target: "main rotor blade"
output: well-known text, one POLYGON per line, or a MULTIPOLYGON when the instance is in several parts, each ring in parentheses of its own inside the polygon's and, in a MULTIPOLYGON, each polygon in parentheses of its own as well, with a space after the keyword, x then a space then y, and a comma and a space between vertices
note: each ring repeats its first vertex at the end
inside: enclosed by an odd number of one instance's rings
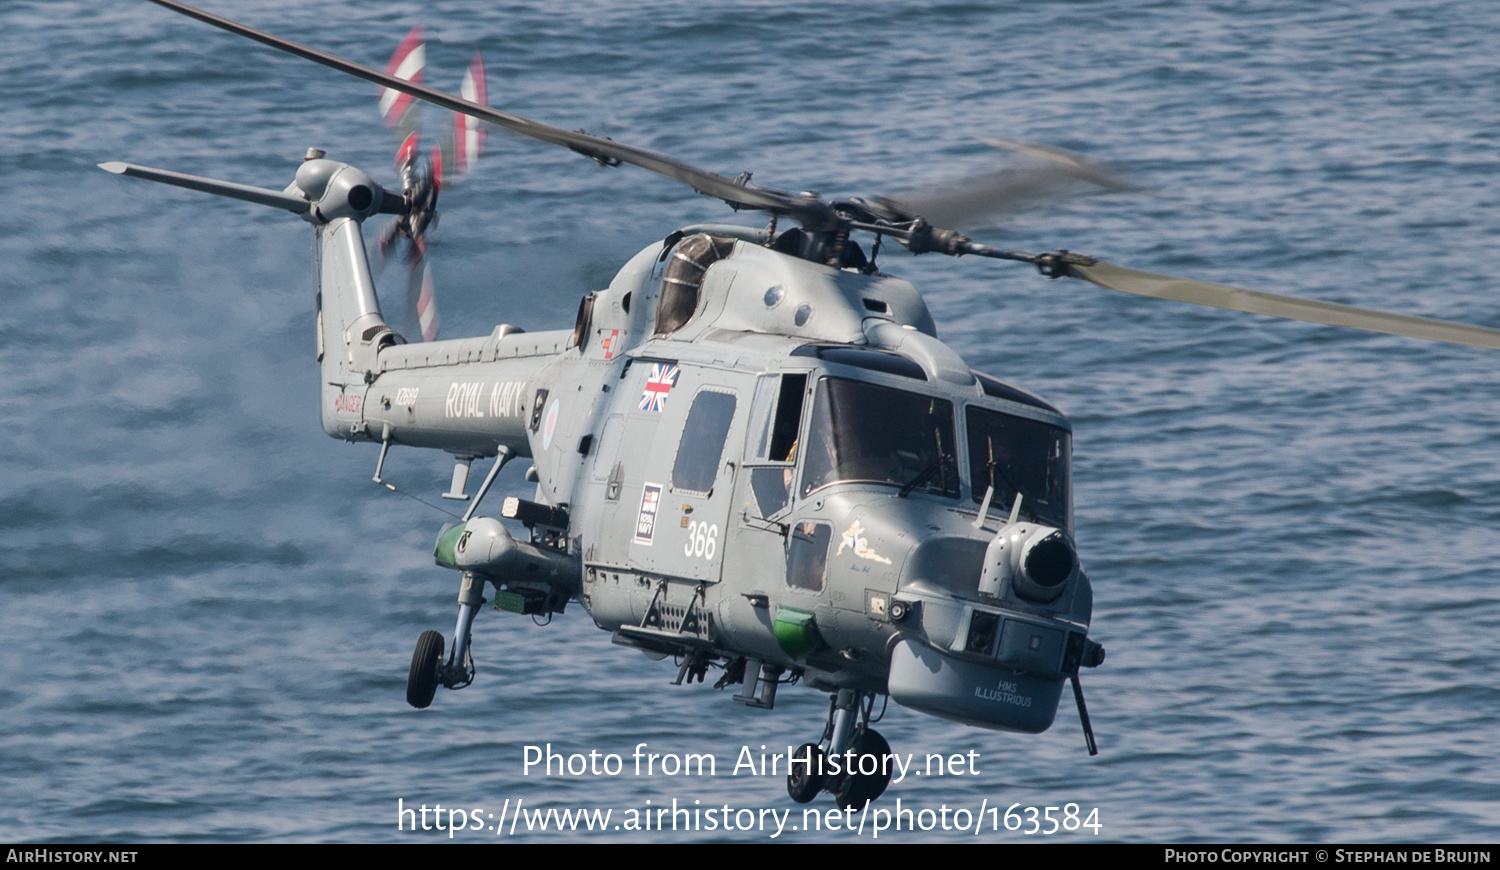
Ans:
POLYGON ((308 200, 280 191, 263 188, 115 161, 98 164, 99 168, 116 175, 141 178, 171 185, 283 209, 299 214, 306 214, 312 205, 308 200))
POLYGON ((323 65, 547 143, 564 146, 599 161, 630 163, 681 182, 699 192, 739 207, 756 208, 790 216, 806 223, 820 223, 828 213, 828 207, 815 197, 795 196, 769 189, 748 187, 728 178, 651 151, 580 132, 567 131, 465 100, 242 25, 173 0, 150 0, 159 5, 271 47, 323 65))
POLYGON ((1030 143, 988 138, 981 140, 991 147, 1023 155, 1053 165, 1076 179, 1103 187, 1133 193, 1146 193, 1145 189, 1123 177, 1119 172, 1100 161, 1085 154, 1039 143, 1030 143))
POLYGON ((890 197, 887 201, 914 216, 920 216, 933 225, 944 227, 962 227, 993 215, 1018 211, 1087 184, 1129 192, 1144 192, 1106 165, 1081 154, 1045 145, 985 139, 986 145, 1030 157, 1036 162, 1031 166, 986 173, 958 180, 940 188, 890 197))
POLYGON ((1500 349, 1500 330, 1467 324, 1384 312, 1338 304, 1274 294, 1135 270, 1100 261, 1087 265, 1072 263, 1068 268, 1072 275, 1105 288, 1131 294, 1307 322, 1491 349, 1500 349))

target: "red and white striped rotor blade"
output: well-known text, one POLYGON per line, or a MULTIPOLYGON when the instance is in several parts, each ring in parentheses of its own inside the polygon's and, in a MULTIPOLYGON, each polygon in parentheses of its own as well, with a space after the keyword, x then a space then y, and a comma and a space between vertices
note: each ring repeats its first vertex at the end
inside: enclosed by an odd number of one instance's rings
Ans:
POLYGON ((398 169, 402 168, 416 160, 420 145, 420 132, 414 129, 403 141, 397 150, 395 164, 398 169))
MULTIPOLYGON (((471 116, 454 113, 455 133, 455 159, 454 174, 460 176, 471 170, 482 152, 487 132, 481 122, 471 116)), ((477 50, 461 82, 459 93, 462 98, 477 104, 487 105, 487 81, 481 54, 477 50)))
MULTIPOLYGON (((422 26, 418 25, 411 30, 401 42, 385 69, 386 74, 417 84, 422 84, 425 65, 425 48, 422 26)), ((394 129, 401 125, 414 100, 412 96, 382 86, 379 90, 379 104, 381 115, 388 129, 394 129)))
POLYGON ((421 264, 421 283, 416 305, 417 316, 422 336, 424 341, 434 341, 437 337, 440 326, 430 267, 424 258, 421 264))
POLYGON ((433 183, 440 189, 444 184, 450 183, 452 179, 447 173, 444 157, 444 150, 438 146, 434 146, 431 151, 430 160, 432 168, 433 183))

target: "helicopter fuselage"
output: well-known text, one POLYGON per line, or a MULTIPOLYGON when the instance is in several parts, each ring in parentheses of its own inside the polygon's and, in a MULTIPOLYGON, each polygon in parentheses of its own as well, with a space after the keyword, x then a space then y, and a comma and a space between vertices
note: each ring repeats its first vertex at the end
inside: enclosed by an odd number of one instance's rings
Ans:
MULTIPOLYGON (((551 615, 576 600, 617 643, 683 660, 684 674, 723 661, 745 704, 773 706, 776 685, 798 679, 819 690, 889 695, 907 706, 983 727, 1034 732, 1051 726, 1063 683, 1085 657, 1092 594, 1072 548, 1068 419, 1037 397, 975 372, 936 337, 931 315, 911 284, 870 269, 839 269, 774 249, 763 231, 731 226, 692 227, 640 252, 603 291, 585 295, 574 329, 531 333, 504 324, 482 338, 407 344, 383 323, 353 217, 321 225, 320 347, 325 431, 341 439, 443 449, 464 465, 483 457, 532 459, 533 500, 509 500, 503 514, 527 526, 515 536, 496 518, 471 515, 442 530, 434 556, 466 577, 461 601, 476 606, 487 581, 504 610, 551 615), (1044 540, 1029 574, 1020 549, 1044 540)), ((314 161, 309 177, 339 172, 331 161, 314 161)))

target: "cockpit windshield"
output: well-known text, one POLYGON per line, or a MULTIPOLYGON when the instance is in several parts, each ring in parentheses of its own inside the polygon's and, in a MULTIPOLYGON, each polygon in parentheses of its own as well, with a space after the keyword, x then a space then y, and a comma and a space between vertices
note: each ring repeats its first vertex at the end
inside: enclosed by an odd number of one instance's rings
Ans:
POLYGON ((862 481, 888 483, 913 490, 956 498, 960 494, 953 405, 949 401, 861 381, 827 377, 819 379, 805 451, 802 495, 836 481, 862 481))
POLYGON ((1023 496, 1021 517, 1069 530, 1070 468, 1070 433, 1059 427, 970 405, 966 416, 973 501, 981 502, 990 485, 994 487, 992 510, 1009 511, 1018 491, 1023 496))

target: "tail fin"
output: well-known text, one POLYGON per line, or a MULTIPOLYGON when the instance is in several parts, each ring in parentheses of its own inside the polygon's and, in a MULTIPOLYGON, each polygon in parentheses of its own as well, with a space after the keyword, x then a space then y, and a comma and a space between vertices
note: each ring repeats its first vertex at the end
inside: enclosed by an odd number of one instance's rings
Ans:
POLYGON ((364 433, 363 401, 366 387, 378 372, 378 356, 381 349, 401 340, 383 319, 362 233, 362 221, 385 209, 390 197, 363 172, 345 164, 320 159, 306 161, 297 173, 296 186, 315 204, 308 219, 315 225, 318 275, 318 347, 322 387, 321 413, 324 429, 331 436, 353 440, 364 433))

